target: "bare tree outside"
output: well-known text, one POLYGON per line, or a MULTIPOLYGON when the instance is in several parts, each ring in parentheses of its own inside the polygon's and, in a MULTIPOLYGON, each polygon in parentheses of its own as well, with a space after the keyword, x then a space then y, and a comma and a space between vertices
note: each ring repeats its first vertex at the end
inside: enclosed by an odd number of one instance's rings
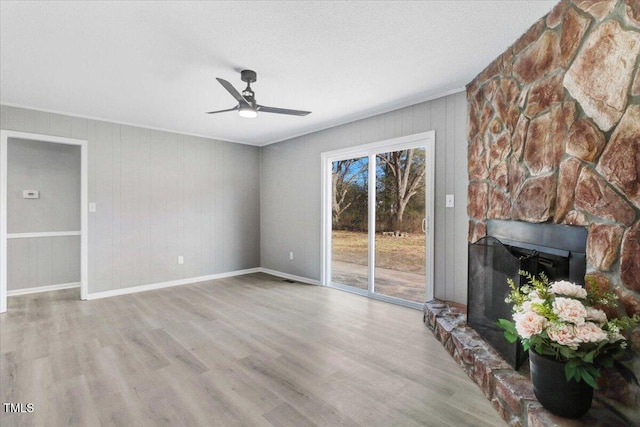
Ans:
POLYGON ((424 150, 409 149, 377 154, 379 162, 378 170, 382 178, 378 180, 384 182, 383 191, 392 193, 381 196, 391 201, 386 212, 380 212, 387 215, 389 231, 404 231, 403 222, 406 208, 411 200, 418 192, 424 193, 424 185, 425 167, 424 150))
MULTIPOLYGON (((423 147, 375 154, 375 180, 370 183, 375 186, 375 292, 413 301, 422 301, 424 295, 426 252, 425 235, 422 229, 422 223, 425 213, 425 161, 426 151, 423 147)), ((367 290, 367 266, 369 261, 368 224, 369 213, 368 182, 369 156, 332 162, 332 281, 367 290)))
MULTIPOLYGON (((349 225, 349 221, 342 223, 342 216, 352 205, 357 204, 362 205, 363 199, 366 206, 368 158, 358 158, 356 159, 348 159, 333 162, 332 169, 332 208, 333 226, 340 228, 357 228, 353 222, 349 225)), ((358 212, 362 210, 362 206, 359 206, 358 212)))
POLYGON ((368 275, 366 269, 368 248, 368 170, 369 160, 368 156, 359 158, 336 161, 332 163, 332 243, 333 281, 366 290, 368 286, 368 275))

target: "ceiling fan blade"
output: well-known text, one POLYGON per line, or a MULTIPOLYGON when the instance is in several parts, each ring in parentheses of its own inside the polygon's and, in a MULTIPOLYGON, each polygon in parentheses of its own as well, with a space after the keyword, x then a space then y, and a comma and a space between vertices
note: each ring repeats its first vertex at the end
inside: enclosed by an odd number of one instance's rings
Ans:
POLYGON ((305 116, 311 113, 310 111, 306 111, 287 109, 279 108, 257 105, 257 110, 260 112, 274 113, 281 114, 300 116, 305 116))
POLYGON ((234 88, 232 84, 225 80, 220 78, 216 78, 221 85, 241 104, 243 104, 250 105, 242 95, 234 88))
POLYGON ((238 106, 236 106, 236 107, 228 109, 213 111, 207 112, 204 114, 213 114, 225 112, 238 110, 238 106))

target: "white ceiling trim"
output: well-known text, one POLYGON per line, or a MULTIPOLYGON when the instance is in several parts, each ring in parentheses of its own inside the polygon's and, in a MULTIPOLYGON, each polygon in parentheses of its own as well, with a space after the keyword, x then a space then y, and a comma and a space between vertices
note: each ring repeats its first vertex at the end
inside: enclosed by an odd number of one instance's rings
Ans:
POLYGON ((246 145, 259 146, 258 144, 254 144, 247 142, 221 139, 212 137, 208 135, 187 132, 173 129, 141 125, 133 122, 119 121, 93 116, 78 114, 71 112, 49 109, 26 105, 2 102, 1 105, 5 106, 44 112, 54 114, 58 114, 76 118, 85 119, 132 127, 157 131, 172 133, 180 135, 189 136, 224 142, 236 143, 246 145))
POLYGON ((365 114, 360 117, 356 116, 345 121, 336 123, 329 126, 322 127, 308 132, 302 132, 298 134, 293 134, 285 138, 273 140, 261 143, 254 143, 214 138, 208 135, 185 132, 177 130, 150 126, 143 126, 134 123, 118 121, 114 121, 104 118, 83 115, 62 111, 44 109, 32 106, 8 103, 2 103, 2 105, 19 108, 40 111, 55 114, 59 114, 73 117, 105 122, 121 125, 171 133, 208 139, 217 141, 235 143, 260 147, 304 136, 313 133, 372 117, 423 103, 461 92, 466 92, 466 87, 454 89, 433 95, 414 103, 401 104, 384 111, 374 113, 369 115, 365 114))

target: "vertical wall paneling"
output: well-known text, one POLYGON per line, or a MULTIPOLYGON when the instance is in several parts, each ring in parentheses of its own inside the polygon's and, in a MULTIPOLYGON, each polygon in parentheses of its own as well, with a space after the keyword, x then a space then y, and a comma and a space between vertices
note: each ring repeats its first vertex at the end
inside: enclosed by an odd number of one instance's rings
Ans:
MULTIPOLYGON (((117 292, 133 287, 187 281, 191 278, 231 273, 237 269, 259 268, 260 215, 259 188, 260 148, 213 140, 7 106, 2 105, 0 112, 0 123, 3 129, 79 138, 86 137, 88 144, 88 202, 96 203, 96 212, 88 214, 88 274, 89 294, 117 292), (178 255, 185 256, 185 264, 177 265, 178 255), (226 189, 223 180, 230 180, 230 186, 226 189)), ((62 277, 69 268, 64 259, 41 261, 43 266, 61 264, 51 270, 51 277, 62 277)), ((14 253, 37 250, 24 243, 11 248, 14 253)), ((49 251, 44 243, 44 252, 55 252, 55 243, 49 251)), ((17 263, 18 268, 30 269, 17 263)))
POLYGON ((9 107, 4 105, 0 105, 0 129, 8 129, 7 121, 8 115, 9 107))
POLYGON ((431 130, 436 130, 435 293, 438 298, 466 302, 466 267, 444 255, 466 247, 466 162, 466 104, 463 92, 442 98, 260 148, 192 137, 6 106, 1 106, 0 125, 5 129, 88 138, 89 201, 95 203, 98 211, 89 214, 89 293, 111 291, 133 286, 185 279, 193 275, 204 276, 258 266, 312 279, 320 279, 320 152, 431 130), (447 192, 456 194, 456 208, 444 209, 444 196, 447 192), (177 265, 178 255, 185 255, 185 265, 177 265), (295 252, 294 262, 287 259, 290 250, 295 252))
POLYGON ((434 222, 435 244, 434 256, 435 260, 435 293, 437 298, 446 299, 452 292, 451 288, 453 284, 449 280, 449 269, 447 263, 446 255, 451 241, 449 237, 452 231, 446 227, 449 223, 447 219, 448 213, 444 207, 444 201, 446 193, 447 177, 447 154, 448 134, 446 126, 447 122, 447 104, 452 101, 452 97, 435 99, 431 104, 431 120, 432 128, 436 130, 435 189, 435 198, 436 210, 434 222))
POLYGON ((119 287, 114 256, 112 248, 116 247, 115 240, 118 234, 115 209, 116 200, 115 196, 119 191, 119 162, 114 162, 114 152, 119 143, 119 127, 103 122, 90 122, 89 137, 91 152, 89 163, 90 174, 93 179, 90 180, 90 201, 96 204, 96 213, 89 213, 89 226, 90 230, 89 251, 91 270, 91 290, 104 290, 105 284, 111 284, 119 287), (100 193, 100 198, 96 197, 100 193))
POLYGON ((262 148, 260 225, 261 267, 320 281, 321 221, 320 211, 321 191, 320 153, 435 129, 436 142, 435 153, 435 297, 466 303, 466 262, 455 257, 462 246, 466 254, 467 223, 465 198, 467 185, 466 158, 466 107, 465 94, 461 92, 449 96, 267 146, 262 148), (447 192, 456 194, 456 206, 445 211, 444 202, 447 192), (295 251, 294 261, 287 259, 290 249, 295 251))
MULTIPOLYGON (((33 132, 40 134, 50 134, 50 114, 45 112, 33 111, 32 113, 34 117, 34 125, 33 132)), ((27 129, 25 126, 25 131, 29 131, 27 129)))
POLYGON ((20 278, 22 278, 22 283, 21 287, 26 288, 33 287, 35 282, 34 278, 30 276, 36 271, 29 266, 30 260, 37 258, 32 255, 30 243, 32 239, 15 239, 7 241, 7 259, 12 259, 11 269, 7 269, 7 283, 20 283, 20 278))
MULTIPOLYGON (((147 191, 151 194, 157 194, 157 197, 149 199, 149 209, 152 213, 148 219, 150 230, 156 230, 161 229, 164 220, 167 216, 169 205, 168 177, 172 174, 168 164, 168 135, 160 132, 152 131, 151 136, 152 143, 149 155, 149 175, 154 178, 149 180, 147 191)), ((149 279, 151 283, 158 283, 163 281, 162 270, 164 263, 161 254, 165 254, 169 252, 168 241, 167 236, 169 231, 167 226, 164 233, 150 233, 149 238, 149 279)))
POLYGON ((210 153, 212 169, 210 171, 211 180, 210 182, 211 208, 215 218, 219 219, 216 224, 212 224, 211 238, 208 239, 211 250, 210 261, 216 270, 220 271, 224 271, 224 261, 222 255, 224 248, 221 232, 224 228, 224 212, 223 205, 224 201, 223 194, 224 162, 222 149, 223 150, 224 144, 216 143, 210 153))
POLYGON ((455 225, 453 231, 453 241, 455 258, 451 260, 448 269, 453 271, 456 295, 453 301, 466 302, 467 296, 467 245, 468 227, 461 225, 468 222, 467 209, 468 164, 467 157, 467 146, 461 142, 466 141, 467 133, 467 106, 466 97, 461 92, 455 99, 454 119, 456 124, 465 123, 464 127, 457 125, 453 127, 455 152, 454 153, 455 161, 453 166, 455 170, 455 176, 453 188, 456 208, 454 209, 455 225))
MULTIPOLYGON (((25 124, 25 110, 21 108, 9 108, 7 111, 6 125, 5 129, 9 130, 13 130, 25 132, 28 132, 29 126, 25 124)), ((49 133, 49 127, 47 126, 46 132, 42 133, 49 133)))
POLYGON ((54 114, 50 113, 50 125, 49 134, 56 136, 71 137, 73 133, 72 130, 72 117, 64 115, 58 114, 54 114))
POLYGON ((120 230, 127 230, 127 232, 118 232, 120 243, 117 247, 118 254, 117 258, 120 265, 120 288, 139 286, 144 284, 141 270, 145 260, 139 257, 141 247, 144 243, 142 236, 143 230, 141 199, 144 189, 141 181, 142 169, 145 164, 141 151, 144 130, 126 126, 120 126, 121 154, 119 159, 120 167, 119 187, 120 207, 120 230))
MULTIPOLYGON (((445 119, 445 162, 445 181, 444 190, 445 196, 441 196, 439 203, 446 206, 446 194, 454 194, 455 184, 455 176, 457 171, 455 167, 456 162, 455 127, 455 98, 446 104, 445 119)), ((456 231, 454 209, 445 207, 445 227, 448 232, 444 238, 449 243, 445 245, 445 265, 454 265, 457 258, 461 258, 456 251, 455 238, 456 231)), ((445 296, 447 300, 455 301, 457 296, 457 291, 456 286, 447 286, 445 296)), ((445 274, 449 276, 445 280, 450 283, 455 283, 455 268, 445 269, 445 274)))

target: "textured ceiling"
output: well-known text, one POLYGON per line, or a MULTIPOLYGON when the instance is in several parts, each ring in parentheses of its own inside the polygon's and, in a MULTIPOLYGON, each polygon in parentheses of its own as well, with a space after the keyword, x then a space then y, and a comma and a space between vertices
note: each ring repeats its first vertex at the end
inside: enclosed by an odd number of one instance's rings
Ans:
POLYGON ((541 17, 548 13, 557 1, 300 1, 215 1, 156 1, 16 2, 0 1, 0 103, 63 113, 250 144, 263 145, 409 105, 462 88, 541 17), (264 105, 313 111, 304 118, 261 113, 256 119, 242 119, 234 112, 207 116, 203 112, 233 107, 236 103, 214 78, 225 78, 239 90, 244 87, 238 72, 246 67, 258 72, 258 81, 252 85, 258 102, 264 105))

